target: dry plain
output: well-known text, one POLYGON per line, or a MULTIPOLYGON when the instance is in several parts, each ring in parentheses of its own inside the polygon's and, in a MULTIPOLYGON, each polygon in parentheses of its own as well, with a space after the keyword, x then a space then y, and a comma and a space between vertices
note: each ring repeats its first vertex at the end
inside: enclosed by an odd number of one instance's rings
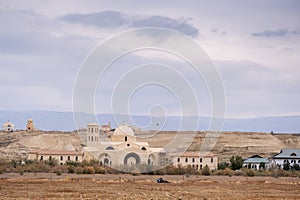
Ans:
POLYGON ((155 182, 157 176, 142 175, 138 176, 126 175, 87 175, 65 174, 58 176, 54 174, 32 173, 26 173, 22 176, 18 174, 7 173, 0 175, 0 199, 114 199, 188 199, 300 199, 300 178, 292 177, 282 177, 278 178, 270 177, 249 177, 235 176, 231 177, 225 176, 192 176, 188 177, 182 176, 163 176, 163 178, 172 182, 165 184, 155 182))

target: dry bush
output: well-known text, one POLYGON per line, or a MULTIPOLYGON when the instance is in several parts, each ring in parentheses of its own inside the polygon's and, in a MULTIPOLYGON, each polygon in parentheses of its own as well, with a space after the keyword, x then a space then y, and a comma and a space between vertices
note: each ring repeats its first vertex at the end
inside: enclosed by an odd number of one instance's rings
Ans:
POLYGON ((83 168, 81 167, 76 167, 75 169, 75 173, 78 174, 83 174, 83 168))
POLYGON ((95 173, 98 174, 105 174, 106 173, 106 169, 102 167, 98 166, 95 166, 94 169, 95 169, 95 173))
POLYGON ((95 170, 93 166, 85 166, 83 169, 83 173, 86 174, 94 174, 95 172, 95 170))
POLYGON ((75 173, 75 171, 76 167, 72 165, 69 165, 68 168, 68 173, 75 173))
POLYGON ((229 168, 224 168, 226 169, 222 170, 223 175, 230 176, 232 176, 234 173, 234 171, 229 168))
POLYGON ((251 169, 250 169, 248 170, 247 171, 247 176, 251 177, 255 176, 255 171, 251 169))

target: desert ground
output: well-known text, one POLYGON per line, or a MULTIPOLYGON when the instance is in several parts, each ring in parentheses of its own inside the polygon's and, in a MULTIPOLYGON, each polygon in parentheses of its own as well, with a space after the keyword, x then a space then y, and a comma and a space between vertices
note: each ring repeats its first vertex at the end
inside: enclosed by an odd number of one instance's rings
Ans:
POLYGON ((232 177, 224 176, 192 176, 188 177, 182 176, 161 176, 172 183, 156 183, 157 176, 142 175, 138 176, 126 175, 87 175, 65 174, 58 176, 55 174, 46 174, 40 173, 36 174, 30 173, 26 173, 22 176, 18 174, 7 173, 0 175, 0 199, 114 199, 188 199, 300 199, 300 178, 292 177, 283 177, 279 178, 269 177, 242 177, 236 176, 232 177))

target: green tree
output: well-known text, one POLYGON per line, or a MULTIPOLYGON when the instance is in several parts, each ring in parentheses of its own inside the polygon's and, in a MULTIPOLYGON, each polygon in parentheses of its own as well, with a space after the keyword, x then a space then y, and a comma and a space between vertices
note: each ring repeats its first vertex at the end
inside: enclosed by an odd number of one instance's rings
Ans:
POLYGON ((202 171, 202 175, 208 176, 212 173, 211 172, 208 166, 207 165, 203 167, 202 171))
POLYGON ((233 170, 237 170, 241 168, 242 168, 243 162, 243 161, 242 157, 238 156, 233 156, 230 158, 231 168, 233 170))
POLYGON ((218 166, 218 170, 223 170, 228 167, 229 167, 229 163, 223 162, 221 163, 219 163, 218 166))
POLYGON ((287 160, 286 160, 283 165, 283 170, 287 170, 287 171, 291 169, 291 166, 289 161, 287 160))
POLYGON ((300 169, 300 168, 299 164, 294 163, 293 168, 295 170, 299 171, 300 169))
POLYGON ((265 163, 260 163, 259 165, 259 169, 264 170, 265 170, 265 167, 266 169, 265 163))

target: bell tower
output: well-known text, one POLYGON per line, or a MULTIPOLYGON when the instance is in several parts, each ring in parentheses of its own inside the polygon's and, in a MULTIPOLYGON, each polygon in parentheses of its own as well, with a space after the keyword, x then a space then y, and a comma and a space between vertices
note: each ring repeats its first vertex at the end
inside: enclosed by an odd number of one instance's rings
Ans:
POLYGON ((87 125, 87 144, 88 148, 90 146, 94 146, 98 144, 99 142, 99 125, 95 123, 92 123, 87 125))
POLYGON ((32 118, 28 119, 26 127, 26 129, 29 133, 30 132, 34 130, 34 124, 32 119, 30 119, 32 118))

